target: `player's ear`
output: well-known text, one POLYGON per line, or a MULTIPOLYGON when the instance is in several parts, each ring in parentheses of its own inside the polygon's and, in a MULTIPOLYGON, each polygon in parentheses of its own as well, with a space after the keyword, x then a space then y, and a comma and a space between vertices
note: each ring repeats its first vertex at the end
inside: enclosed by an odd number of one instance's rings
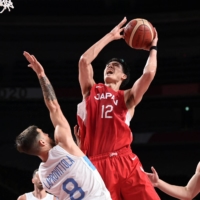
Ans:
POLYGON ((125 74, 122 75, 122 80, 123 80, 127 79, 127 75, 125 74))
POLYGON ((42 139, 38 140, 39 147, 40 146, 44 146, 45 145, 45 141, 42 139))

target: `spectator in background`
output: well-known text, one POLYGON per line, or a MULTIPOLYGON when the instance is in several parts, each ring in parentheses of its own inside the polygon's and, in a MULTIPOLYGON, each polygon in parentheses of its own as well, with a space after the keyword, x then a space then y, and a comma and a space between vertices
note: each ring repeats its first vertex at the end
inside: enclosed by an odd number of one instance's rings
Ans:
POLYGON ((43 187, 41 182, 40 181, 38 174, 37 175, 38 169, 36 169, 33 173, 32 182, 34 186, 34 191, 28 193, 22 194, 24 195, 19 196, 17 200, 36 200, 40 199, 45 200, 56 200, 56 198, 52 195, 46 192, 43 187))

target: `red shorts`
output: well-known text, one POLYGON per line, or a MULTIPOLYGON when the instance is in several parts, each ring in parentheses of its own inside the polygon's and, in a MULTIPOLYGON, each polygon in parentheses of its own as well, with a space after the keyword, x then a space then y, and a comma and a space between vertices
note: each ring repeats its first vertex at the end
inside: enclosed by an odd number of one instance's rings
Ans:
POLYGON ((111 194, 112 200, 160 200, 160 199, 150 181, 143 169, 139 159, 134 153, 132 153, 131 149, 125 147, 118 151, 104 154, 95 156, 89 157, 90 159, 97 169, 102 177, 107 188, 111 194))

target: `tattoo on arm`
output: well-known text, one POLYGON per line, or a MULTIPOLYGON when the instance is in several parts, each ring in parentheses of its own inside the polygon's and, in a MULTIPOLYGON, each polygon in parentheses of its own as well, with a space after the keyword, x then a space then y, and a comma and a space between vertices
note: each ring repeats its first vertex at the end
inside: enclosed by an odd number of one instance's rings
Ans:
POLYGON ((39 80, 42 90, 44 98, 49 101, 52 101, 57 99, 53 88, 50 82, 46 76, 39 78, 39 80))

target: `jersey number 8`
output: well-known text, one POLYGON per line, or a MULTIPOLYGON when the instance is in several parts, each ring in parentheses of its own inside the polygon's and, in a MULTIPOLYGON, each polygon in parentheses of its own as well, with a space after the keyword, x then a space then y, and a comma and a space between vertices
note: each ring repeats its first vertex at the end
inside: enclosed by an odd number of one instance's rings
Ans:
POLYGON ((83 188, 78 187, 78 183, 72 178, 70 178, 66 180, 63 183, 63 190, 68 194, 69 194, 71 200, 82 200, 84 198, 85 194, 85 192, 81 189, 83 188), (78 198, 74 198, 74 194, 76 193, 76 196, 79 192, 79 196, 78 198), (72 186, 70 185, 73 185, 73 189, 71 190, 67 189, 70 187, 72 186))

